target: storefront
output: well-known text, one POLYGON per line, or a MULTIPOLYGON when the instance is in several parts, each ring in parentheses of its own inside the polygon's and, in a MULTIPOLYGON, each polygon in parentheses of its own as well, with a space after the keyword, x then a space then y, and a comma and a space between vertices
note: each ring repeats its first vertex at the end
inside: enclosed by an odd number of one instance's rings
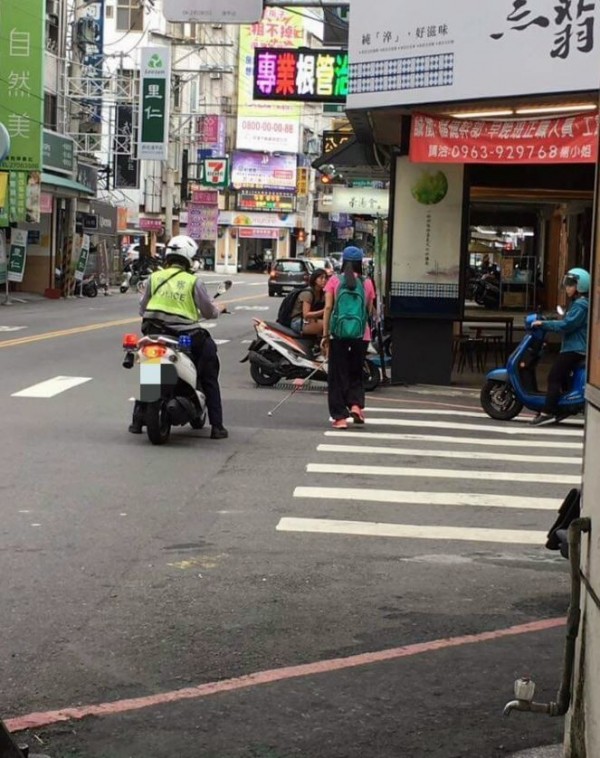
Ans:
POLYGON ((374 17, 368 0, 358 0, 353 6, 350 33, 351 94, 348 99, 348 115, 360 140, 378 144, 379 155, 387 158, 392 178, 387 306, 394 328, 393 381, 449 384, 452 360, 453 324, 465 315, 470 268, 481 265, 487 253, 501 273, 497 308, 524 310, 536 304, 552 308, 561 297, 559 284, 568 265, 589 265, 594 164, 597 157, 597 72, 600 67, 599 48, 589 30, 600 22, 595 5, 582 5, 578 36, 560 27, 560 15, 553 0, 540 0, 536 9, 546 13, 538 17, 526 7, 518 24, 513 3, 508 0, 474 5, 464 0, 449 5, 441 0, 425 4, 411 0, 401 21, 394 13, 393 0, 386 0, 382 15, 374 17), (384 24, 378 18, 395 19, 384 24))
POLYGON ((219 215, 219 224, 216 251, 217 256, 216 270, 225 273, 232 273, 239 270, 252 270, 252 264, 258 261, 288 257, 294 253, 293 238, 304 222, 297 214, 245 213, 230 211, 221 211, 219 215))

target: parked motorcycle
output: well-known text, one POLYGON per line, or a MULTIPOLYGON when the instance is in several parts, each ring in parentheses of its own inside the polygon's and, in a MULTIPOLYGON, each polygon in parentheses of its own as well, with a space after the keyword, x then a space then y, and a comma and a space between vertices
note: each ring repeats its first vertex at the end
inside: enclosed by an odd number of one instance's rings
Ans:
MULTIPOLYGON (((250 375, 258 386, 274 386, 279 380, 305 379, 310 375, 317 381, 327 381, 327 362, 319 351, 317 342, 313 339, 301 337, 297 332, 278 323, 264 321, 255 317, 254 322, 256 337, 249 347, 248 352, 241 362, 250 362, 250 375)), ((380 370, 368 356, 363 363, 364 382, 365 390, 370 391, 376 389, 380 382, 380 370)), ((371 355, 376 352, 370 347, 371 355)))
POLYGON ((123 277, 120 286, 120 292, 124 294, 128 291, 130 287, 135 287, 138 293, 142 293, 145 287, 147 281, 151 274, 162 267, 157 263, 147 263, 142 266, 139 261, 135 260, 124 267, 123 272, 123 277))
MULTIPOLYGON (((545 347, 543 327, 532 328, 533 322, 541 319, 540 314, 530 314, 525 317, 525 335, 510 357, 506 367, 489 372, 480 395, 480 400, 483 410, 493 419, 508 420, 517 416, 524 407, 537 412, 542 412, 545 404, 545 394, 538 390, 536 369, 545 347)), ((581 365, 577 367, 572 376, 570 386, 562 396, 559 403, 560 411, 574 416, 584 410, 585 400, 584 396, 585 384, 585 359, 582 355, 581 365)))
MULTIPOLYGON (((207 413, 205 395, 197 386, 197 369, 190 355, 192 330, 177 337, 158 334, 140 337, 136 334, 126 334, 122 340, 125 353, 123 367, 131 370, 137 362, 140 368, 140 381, 139 400, 143 405, 144 421, 150 442, 155 445, 165 444, 169 439, 172 426, 184 426, 188 424, 194 429, 201 429, 206 423, 207 413)), ((228 280, 221 284, 215 298, 226 292, 233 283, 228 280)))
POLYGON ((500 308, 501 300, 499 279, 495 273, 487 273, 482 275, 473 287, 473 298, 477 304, 481 305, 489 309, 496 309, 500 308))

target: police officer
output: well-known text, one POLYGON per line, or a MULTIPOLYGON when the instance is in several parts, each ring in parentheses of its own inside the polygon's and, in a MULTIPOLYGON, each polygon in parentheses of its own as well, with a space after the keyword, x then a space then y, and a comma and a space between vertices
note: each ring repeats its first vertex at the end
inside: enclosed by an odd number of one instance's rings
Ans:
MULTIPOLYGON (((191 355, 198 369, 198 381, 205 395, 209 420, 212 427, 210 439, 223 439, 228 437, 228 431, 223 425, 222 403, 218 379, 220 367, 216 345, 209 332, 198 325, 199 315, 206 319, 214 319, 227 309, 218 310, 200 279, 191 272, 192 262, 198 251, 198 246, 190 236, 179 235, 172 238, 166 249, 166 268, 155 272, 150 276, 140 302, 139 312, 142 317, 142 334, 162 333, 177 336, 182 333, 191 333, 192 340, 191 355)), ((143 425, 143 405, 136 403, 129 431, 135 434, 141 433, 143 425)))

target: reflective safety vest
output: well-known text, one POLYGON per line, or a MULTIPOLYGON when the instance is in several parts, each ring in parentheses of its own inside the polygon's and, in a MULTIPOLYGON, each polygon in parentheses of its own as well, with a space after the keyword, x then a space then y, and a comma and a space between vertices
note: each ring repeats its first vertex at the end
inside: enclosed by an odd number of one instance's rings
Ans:
POLYGON ((148 284, 152 293, 146 307, 146 311, 158 311, 183 318, 193 322, 198 321, 198 309, 194 300, 194 290, 196 282, 196 276, 182 269, 173 267, 155 272, 150 276, 148 284))

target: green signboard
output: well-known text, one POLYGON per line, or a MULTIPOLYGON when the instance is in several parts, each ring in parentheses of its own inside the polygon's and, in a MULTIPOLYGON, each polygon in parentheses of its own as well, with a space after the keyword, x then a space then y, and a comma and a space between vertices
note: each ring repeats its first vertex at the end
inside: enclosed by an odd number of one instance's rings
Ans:
POLYGON ((71 175, 74 173, 75 165, 75 156, 74 141, 70 138, 55 133, 44 129, 43 136, 43 167, 54 171, 71 175))
POLYGON ((4 231, 0 230, 0 284, 6 284, 8 258, 6 250, 6 246, 5 237, 4 231))
POLYGON ((26 221, 27 209, 27 197, 28 173, 21 171, 10 172, 9 181, 9 219, 11 223, 21 223, 26 221))
POLYGON ((74 276, 77 281, 82 281, 84 277, 90 252, 90 239, 89 235, 83 235, 80 254, 74 276))
POLYGON ((138 157, 147 160, 165 160, 168 156, 169 107, 170 77, 170 48, 144 48, 141 52, 141 75, 140 140, 138 157))
POLYGON ((0 168, 21 171, 42 170, 42 144, 44 89, 45 25, 45 0, 15 0, 11 2, 3 2, 1 10, 0 59, 0 120, 6 127, 11 137, 11 148, 9 156, 0 164, 0 168))
POLYGON ((26 259, 27 243, 28 231, 19 229, 13 229, 11 233, 11 238, 10 251, 8 265, 8 281, 17 282, 22 282, 24 274, 26 259))

